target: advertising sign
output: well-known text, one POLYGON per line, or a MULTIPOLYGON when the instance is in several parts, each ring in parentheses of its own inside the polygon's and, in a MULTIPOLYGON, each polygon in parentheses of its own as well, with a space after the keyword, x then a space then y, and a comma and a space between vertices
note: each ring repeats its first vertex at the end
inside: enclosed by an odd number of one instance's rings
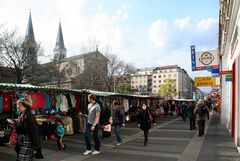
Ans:
POLYGON ((192 67, 192 71, 200 70, 219 69, 219 59, 217 50, 212 50, 197 52, 195 52, 195 46, 191 46, 191 57, 192 67))
POLYGON ((216 78, 212 77, 195 77, 194 80, 194 84, 196 87, 201 86, 216 86, 217 85, 216 80, 216 78))

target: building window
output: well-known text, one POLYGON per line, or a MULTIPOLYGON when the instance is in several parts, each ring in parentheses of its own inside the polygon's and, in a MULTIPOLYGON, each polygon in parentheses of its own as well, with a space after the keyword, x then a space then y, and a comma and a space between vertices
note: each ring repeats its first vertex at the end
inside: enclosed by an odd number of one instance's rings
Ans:
POLYGON ((172 72, 171 68, 169 71, 170 72, 172 72))
POLYGON ((154 80, 154 83, 156 83, 156 80, 154 80))
POLYGON ((132 81, 132 84, 134 84, 134 81, 132 81))
POLYGON ((156 76, 153 77, 156 78, 156 76))
POLYGON ((174 74, 174 77, 176 77, 176 74, 174 74))
POLYGON ((134 86, 131 87, 134 89, 134 86))
POLYGON ((156 92, 154 89, 154 94, 156 92))
POLYGON ((163 75, 164 79, 166 76, 167 75, 163 75))
POLYGON ((161 80, 159 80, 159 83, 161 83, 161 80))
POLYGON ((161 78, 161 75, 159 75, 159 78, 161 78))
POLYGON ((167 75, 170 77, 171 77, 171 74, 167 75))
POLYGON ((146 88, 146 85, 144 85, 144 88, 146 88))

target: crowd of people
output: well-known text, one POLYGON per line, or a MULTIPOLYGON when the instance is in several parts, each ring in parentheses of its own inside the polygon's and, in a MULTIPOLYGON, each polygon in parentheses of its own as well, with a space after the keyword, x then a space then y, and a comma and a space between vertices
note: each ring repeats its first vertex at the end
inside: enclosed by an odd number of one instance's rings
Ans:
MULTIPOLYGON (((85 138, 86 150, 82 155, 90 155, 88 154, 96 155, 100 153, 100 148, 99 129, 102 129, 103 138, 110 137, 111 135, 111 127, 113 126, 115 131, 116 139, 116 146, 122 145, 122 141, 121 128, 125 126, 125 114, 124 109, 119 102, 114 102, 112 112, 109 108, 105 108, 101 113, 101 107, 97 102, 95 94, 88 94, 88 110, 87 121, 85 131, 85 138), (91 136, 93 136, 94 144, 94 149, 92 152, 91 136)), ((17 138, 15 150, 17 154, 17 161, 31 161, 35 159, 42 159, 43 157, 41 149, 41 141, 35 116, 32 111, 32 102, 30 97, 26 97, 22 98, 17 101, 17 106, 20 112, 19 118, 13 121, 15 122, 10 122, 12 127, 16 129, 17 134, 17 138)), ((166 115, 173 116, 175 112, 177 117, 181 117, 184 122, 189 118, 190 126, 190 130, 196 129, 195 120, 197 119, 198 123, 199 135, 200 137, 204 135, 205 122, 208 117, 209 120, 209 113, 211 109, 211 105, 204 101, 203 99, 198 102, 183 102, 179 103, 171 102, 164 102, 160 105, 164 112, 163 114, 166 115)), ((142 103, 140 108, 137 111, 137 115, 136 120, 138 127, 142 130, 144 134, 144 138, 143 145, 147 147, 149 131, 152 125, 156 125, 156 109, 149 108, 146 103, 142 103)), ((66 149, 67 145, 63 143, 63 139, 65 132, 63 124, 61 120, 57 118, 56 123, 56 127, 55 134, 57 145, 57 151, 66 149)))

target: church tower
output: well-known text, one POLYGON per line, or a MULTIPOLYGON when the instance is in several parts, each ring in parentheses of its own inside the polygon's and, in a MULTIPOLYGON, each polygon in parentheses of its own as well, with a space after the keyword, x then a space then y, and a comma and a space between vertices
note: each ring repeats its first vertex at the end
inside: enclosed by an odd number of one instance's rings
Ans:
POLYGON ((66 49, 64 45, 64 41, 62 32, 61 21, 59 24, 58 32, 57 36, 56 43, 55 47, 53 51, 54 51, 54 60, 61 61, 66 58, 66 49))
MULTIPOLYGON (((33 27, 31 13, 30 11, 29 15, 27 27, 25 38, 24 42, 25 41, 27 43, 34 43, 32 44, 37 45, 35 39, 33 27)), ((37 64, 38 62, 37 53, 31 53, 34 54, 32 60, 33 58, 32 62, 33 64, 37 64)))

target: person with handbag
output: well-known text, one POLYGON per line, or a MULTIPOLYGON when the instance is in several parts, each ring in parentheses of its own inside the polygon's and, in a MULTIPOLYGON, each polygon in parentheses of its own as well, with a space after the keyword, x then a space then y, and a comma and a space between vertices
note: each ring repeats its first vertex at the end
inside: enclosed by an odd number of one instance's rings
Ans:
POLYGON ((142 131, 143 129, 144 135, 144 146, 146 146, 148 141, 149 131, 151 128, 151 123, 153 120, 153 119, 152 115, 150 111, 147 107, 145 103, 143 103, 142 106, 142 110, 139 112, 138 117, 138 126, 139 126, 142 131))
POLYGON ((109 106, 105 106, 105 108, 103 112, 102 119, 102 135, 103 139, 106 138, 110 137, 111 135, 111 127, 112 121, 111 112, 109 108, 107 107, 109 106))
POLYGON ((41 145, 40 138, 35 115, 32 112, 32 102, 30 98, 31 97, 26 97, 19 99, 17 102, 18 107, 21 114, 18 119, 16 124, 17 139, 17 143, 15 149, 17 153, 17 161, 33 161, 35 157, 35 159, 43 159, 43 156, 41 152, 41 145))

